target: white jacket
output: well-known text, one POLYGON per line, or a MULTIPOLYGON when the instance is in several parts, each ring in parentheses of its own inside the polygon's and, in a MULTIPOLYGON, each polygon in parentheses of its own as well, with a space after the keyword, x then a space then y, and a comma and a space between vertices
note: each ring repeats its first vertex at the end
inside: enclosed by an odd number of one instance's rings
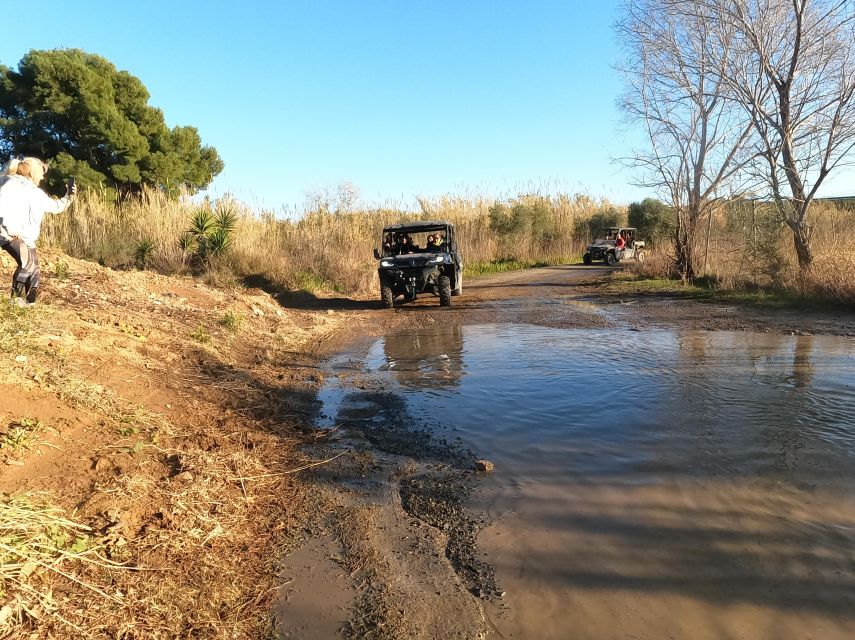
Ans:
POLYGON ((3 221, 3 226, 10 236, 21 238, 29 247, 34 247, 39 236, 42 219, 46 213, 58 213, 64 210, 72 200, 67 196, 58 200, 53 199, 27 178, 17 175, 0 177, 0 217, 3 221))

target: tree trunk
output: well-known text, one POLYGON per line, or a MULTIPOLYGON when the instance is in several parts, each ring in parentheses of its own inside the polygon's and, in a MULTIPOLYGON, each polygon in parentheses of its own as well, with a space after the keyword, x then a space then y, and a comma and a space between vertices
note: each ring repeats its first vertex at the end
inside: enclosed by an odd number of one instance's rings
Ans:
POLYGON ((685 281, 690 281, 695 278, 692 234, 690 231, 690 221, 686 220, 686 216, 685 212, 678 212, 677 219, 677 223, 674 240, 675 255, 674 270, 674 275, 685 281))
POLYGON ((794 245, 798 259, 800 269, 803 273, 809 270, 814 259, 813 253, 810 245, 811 231, 810 227, 804 222, 790 221, 788 219, 787 223, 790 227, 793 233, 794 245))

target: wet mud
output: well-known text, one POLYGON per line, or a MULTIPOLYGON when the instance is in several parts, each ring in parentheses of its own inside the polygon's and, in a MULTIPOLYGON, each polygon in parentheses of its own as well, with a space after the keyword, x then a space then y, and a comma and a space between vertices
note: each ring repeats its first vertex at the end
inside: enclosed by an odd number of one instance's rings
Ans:
POLYGON ((476 519, 465 506, 472 492, 472 479, 465 476, 447 473, 440 475, 426 475, 403 479, 400 490, 403 508, 411 515, 444 532, 448 538, 445 550, 446 556, 471 593, 478 598, 500 598, 504 593, 496 584, 494 567, 479 557, 477 542, 479 532, 488 522, 485 518, 476 519))
POLYGON ((855 630, 855 550, 852 464, 855 454, 855 323, 821 314, 776 313, 679 301, 599 298, 585 271, 563 269, 485 279, 462 304, 445 311, 423 304, 392 312, 324 364, 314 421, 324 440, 309 453, 318 460, 346 454, 306 474, 309 482, 330 492, 330 527, 337 535, 354 593, 345 636, 365 638, 626 638, 763 638, 850 637, 855 630), (497 464, 494 473, 475 473, 474 461, 484 456, 497 464))

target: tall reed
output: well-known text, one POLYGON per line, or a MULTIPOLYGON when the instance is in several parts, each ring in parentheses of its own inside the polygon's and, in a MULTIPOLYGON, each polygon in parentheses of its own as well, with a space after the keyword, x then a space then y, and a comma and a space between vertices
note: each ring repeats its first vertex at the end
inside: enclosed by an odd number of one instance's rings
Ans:
MULTIPOLYGON (((369 292, 374 288, 376 264, 371 254, 385 225, 410 220, 447 220, 456 225, 458 241, 466 264, 482 266, 499 260, 526 263, 560 262, 579 258, 595 226, 626 223, 626 208, 584 195, 531 193, 502 198, 473 194, 419 198, 417 210, 393 205, 358 208, 332 205, 328 199, 313 199, 299 216, 280 218, 269 212, 257 212, 228 198, 215 203, 170 198, 160 192, 147 189, 140 198, 116 203, 95 192, 84 193, 67 212, 45 218, 42 241, 75 256, 122 269, 138 265, 141 246, 146 252, 144 264, 166 274, 179 274, 194 270, 219 280, 261 279, 277 287, 314 290, 325 289, 349 293, 369 292), (238 215, 228 252, 199 266, 182 241, 191 226, 191 217, 201 207, 227 206, 238 215)), ((844 300, 855 300, 855 211, 829 202, 817 202, 813 242, 817 266, 810 275, 799 272, 789 233, 767 203, 730 202, 716 209, 707 228, 697 235, 698 274, 708 276, 726 287, 764 287, 844 300)), ((645 271, 662 275, 668 270, 668 242, 659 242, 645 271)))
MULTIPOLYGON (((325 288, 351 293, 371 290, 377 267, 372 255, 385 225, 410 220, 447 220, 456 225, 457 236, 466 264, 487 263, 499 260, 516 260, 524 262, 553 262, 578 257, 587 239, 587 222, 605 210, 618 219, 625 219, 624 209, 583 195, 567 196, 522 195, 511 199, 454 196, 420 199, 418 211, 394 206, 334 211, 324 204, 315 204, 295 219, 281 219, 267 212, 258 213, 232 200, 227 204, 239 215, 228 253, 204 265, 210 276, 242 278, 259 275, 275 285, 292 288, 325 288), (505 214, 514 216, 515 224, 503 227, 496 222, 505 214)), ((195 209, 219 204, 173 199, 150 189, 141 198, 118 203, 108 202, 99 193, 84 193, 68 211, 46 219, 41 240, 76 257, 93 260, 112 267, 131 267, 141 262, 134 258, 144 246, 147 266, 165 273, 184 273, 194 267, 186 245, 181 242, 188 232, 195 209)))

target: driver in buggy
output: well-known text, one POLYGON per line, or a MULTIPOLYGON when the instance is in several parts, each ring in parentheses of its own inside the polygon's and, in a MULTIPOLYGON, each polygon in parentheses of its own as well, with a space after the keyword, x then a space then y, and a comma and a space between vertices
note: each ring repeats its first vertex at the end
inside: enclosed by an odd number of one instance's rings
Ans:
POLYGON ((414 253, 418 250, 409 234, 404 233, 400 235, 398 240, 396 254, 401 255, 414 253))
POLYGON ((397 243, 397 236, 393 233, 389 233, 385 235, 383 243, 383 251, 384 255, 395 255, 396 251, 397 243))
POLYGON ((615 242, 615 253, 618 260, 620 260, 623 256, 625 251, 626 245, 625 233, 623 231, 616 233, 615 242))
POLYGON ((391 233, 386 236, 383 245, 384 253, 391 255, 402 255, 412 253, 417 249, 413 244, 409 234, 397 234, 391 233))

